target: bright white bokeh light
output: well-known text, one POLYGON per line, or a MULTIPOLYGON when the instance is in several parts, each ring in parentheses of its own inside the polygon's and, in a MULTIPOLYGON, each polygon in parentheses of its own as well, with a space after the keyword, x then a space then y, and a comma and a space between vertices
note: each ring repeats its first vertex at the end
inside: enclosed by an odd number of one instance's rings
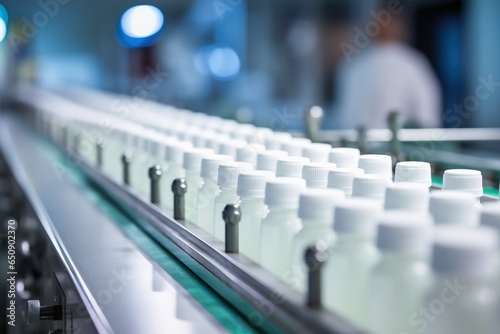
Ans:
POLYGON ((222 79, 229 79, 235 76, 239 73, 241 64, 240 65, 240 60, 237 54, 233 49, 226 47, 222 48, 216 48, 209 54, 208 59, 208 66, 211 73, 216 77, 222 79))
POLYGON ((2 19, 0 19, 0 42, 2 42, 6 36, 7 32, 7 28, 4 20, 2 19))
POLYGON ((121 27, 123 32, 128 36, 134 38, 145 38, 153 35, 160 31, 164 22, 164 18, 162 12, 156 7, 148 5, 140 5, 129 8, 121 17, 121 27))

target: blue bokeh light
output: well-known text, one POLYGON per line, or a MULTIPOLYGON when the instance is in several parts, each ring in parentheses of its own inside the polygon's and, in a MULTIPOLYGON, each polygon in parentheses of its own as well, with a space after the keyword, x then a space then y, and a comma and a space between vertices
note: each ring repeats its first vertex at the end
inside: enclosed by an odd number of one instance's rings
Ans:
POLYGON ((164 17, 161 11, 156 7, 148 5, 139 5, 130 8, 122 14, 118 27, 118 35, 120 39, 126 46, 133 47, 143 47, 152 45, 156 42, 160 34, 164 24, 164 17))

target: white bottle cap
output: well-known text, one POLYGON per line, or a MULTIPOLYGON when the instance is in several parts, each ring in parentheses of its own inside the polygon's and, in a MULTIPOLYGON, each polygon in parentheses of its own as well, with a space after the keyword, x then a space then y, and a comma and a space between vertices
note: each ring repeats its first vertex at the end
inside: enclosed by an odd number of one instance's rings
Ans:
POLYGON ((305 138, 294 138, 292 139, 282 143, 281 149, 287 152, 289 156, 295 156, 299 157, 302 156, 303 149, 308 146, 311 145, 311 141, 309 139, 305 138))
POLYGON ((236 159, 237 150, 239 147, 243 147, 247 144, 245 141, 241 140, 232 140, 221 143, 220 142, 219 153, 225 155, 229 155, 233 157, 233 159, 236 159))
POLYGON ((375 174, 369 174, 367 175, 356 175, 353 180, 352 193, 352 197, 363 197, 375 199, 380 201, 384 201, 386 189, 390 182, 385 175, 375 174))
POLYGON ((429 195, 429 188, 425 185, 417 183, 400 182, 391 184, 386 188, 385 197, 385 210, 398 210, 421 211, 428 211, 429 195))
POLYGON ((444 172, 443 183, 443 190, 455 190, 467 192, 472 194, 477 197, 479 197, 483 195, 482 179, 481 172, 477 170, 461 169, 451 169, 444 172))
POLYGON ((232 139, 228 136, 223 134, 218 134, 217 136, 210 138, 207 139, 206 144, 207 147, 210 148, 216 152, 216 153, 220 153, 220 148, 221 144, 225 143, 230 141, 232 139))
POLYGON ((359 149, 353 148, 333 148, 330 152, 329 161, 336 164, 340 168, 358 168, 360 153, 359 149))
POLYGON ((166 153, 165 158, 167 161, 171 163, 175 163, 181 165, 183 164, 183 160, 184 152, 192 148, 192 144, 189 142, 181 141, 177 141, 179 142, 174 142, 167 144, 166 145, 166 153))
POLYGON ((334 225, 333 227, 336 233, 341 234, 349 234, 370 237, 375 236, 378 218, 382 213, 382 209, 378 202, 370 199, 362 198, 349 198, 335 206, 334 219, 334 225))
POLYGON ((222 163, 227 163, 232 161, 232 157, 227 155, 214 155, 203 158, 201 164, 201 177, 205 179, 210 179, 217 182, 219 165, 222 163))
POLYGON ((392 171, 392 157, 389 155, 366 154, 360 156, 359 161, 359 165, 358 167, 364 170, 366 174, 372 174, 383 175, 392 181, 393 172, 392 171))
POLYGON ((382 251, 387 252, 402 253, 420 255, 426 255, 430 249, 432 232, 432 217, 427 213, 419 213, 404 211, 392 211, 388 212, 384 212, 378 221, 377 240, 377 247, 382 251))
POLYGON ((277 177, 277 178, 270 180, 266 183, 265 193, 265 197, 264 201, 267 206, 274 207, 291 208, 293 209, 298 208, 300 192, 304 190, 306 186, 305 180, 297 178, 277 177))
POLYGON ((272 137, 270 138, 266 138, 265 141, 265 145, 267 150, 280 150, 283 143, 292 139, 292 135, 290 133, 282 132, 274 132, 272 137))
POLYGON ((203 132, 197 133, 193 135, 193 145, 194 147, 203 148, 208 146, 207 144, 209 140, 209 139, 217 137, 218 135, 215 131, 209 130, 204 130, 203 132))
POLYGON ((247 142, 254 144, 259 144, 264 146, 265 147, 266 140, 273 137, 273 131, 268 128, 261 127, 257 127, 249 134, 248 134, 246 138, 247 142))
POLYGON ((257 153, 257 158, 256 169, 261 170, 266 170, 275 173, 276 171, 277 162, 279 158, 283 158, 288 156, 287 152, 279 150, 267 150, 265 151, 261 151, 257 153))
POLYGON ((267 171, 260 171, 254 170, 252 171, 243 171, 238 175, 237 195, 243 198, 264 198, 265 192, 265 188, 266 182, 274 178, 274 173, 267 171))
POLYGON ((329 155, 332 148, 331 145, 322 143, 313 143, 303 148, 302 156, 310 159, 311 162, 318 162, 327 163, 329 160, 329 155))
POLYGON ((435 273, 445 276, 475 279, 491 278, 496 272, 496 257, 498 250, 498 237, 494 230, 488 227, 479 227, 474 229, 464 228, 449 227, 436 230, 433 247, 432 262, 432 267, 435 273))
POLYGON ((304 164, 309 162, 308 158, 292 156, 290 157, 286 157, 278 159, 276 169, 276 176, 281 177, 291 177, 302 178, 302 171, 304 164))
POLYGON ((264 146, 259 144, 251 144, 241 147, 237 148, 236 155, 236 161, 245 162, 250 162, 255 169, 257 161, 257 156, 258 152, 266 150, 264 146))
POLYGON ((406 182, 419 183, 424 185, 429 188, 432 184, 431 172, 431 168, 430 164, 426 162, 414 161, 408 161, 404 162, 399 162, 396 164, 395 175, 395 182, 406 182))
POLYGON ((152 156, 157 156, 159 152, 159 144, 156 140, 150 139, 144 139, 144 142, 147 149, 147 152, 152 156))
POLYGON ((201 171, 201 163, 203 158, 209 156, 214 155, 213 150, 206 148, 193 148, 185 151, 184 155, 183 164, 183 168, 187 171, 194 171, 198 172, 201 171))
POLYGON ((470 226, 476 226, 478 218, 478 213, 475 206, 476 200, 474 195, 468 193, 455 191, 435 191, 430 193, 429 211, 433 217, 436 225, 442 225, 446 224, 470 226))
POLYGON ((332 223, 333 221, 333 210, 335 205, 343 201, 345 197, 342 191, 335 189, 306 189, 300 194, 299 199, 298 217, 303 221, 318 221, 332 223))
POLYGON ((328 183, 329 171, 336 168, 336 164, 330 163, 313 162, 304 164, 302 172, 302 178, 306 181, 307 187, 314 188, 326 188, 328 183))
POLYGON ((238 176, 241 171, 248 170, 252 170, 252 166, 250 163, 242 162, 232 162, 228 163, 220 163, 218 171, 218 177, 217 181, 220 188, 227 188, 236 189, 237 187, 238 176))
POLYGON ((480 216, 480 224, 482 225, 489 226, 496 229, 500 233, 500 202, 491 202, 489 203, 485 203, 481 209, 480 216))
POLYGON ((337 169, 329 170, 328 181, 327 187, 337 189, 343 190, 345 194, 349 196, 352 194, 352 190, 353 180, 355 176, 364 174, 363 170, 359 168, 335 168, 337 169))

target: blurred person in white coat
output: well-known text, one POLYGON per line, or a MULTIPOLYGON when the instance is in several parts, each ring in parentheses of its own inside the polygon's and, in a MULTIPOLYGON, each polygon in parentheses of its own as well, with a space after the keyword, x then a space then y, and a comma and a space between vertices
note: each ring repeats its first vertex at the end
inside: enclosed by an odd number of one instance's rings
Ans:
POLYGON ((392 8, 390 2, 383 7, 371 12, 371 20, 363 27, 354 28, 354 38, 351 43, 341 43, 340 47, 344 55, 344 63, 340 66, 337 79, 338 95, 338 104, 332 119, 334 128, 355 129, 361 127, 368 129, 388 128, 387 117, 391 112, 398 112, 407 125, 414 127, 440 127, 442 122, 441 110, 442 106, 441 88, 437 78, 429 62, 424 55, 405 43, 407 36, 407 22, 402 6, 392 8))

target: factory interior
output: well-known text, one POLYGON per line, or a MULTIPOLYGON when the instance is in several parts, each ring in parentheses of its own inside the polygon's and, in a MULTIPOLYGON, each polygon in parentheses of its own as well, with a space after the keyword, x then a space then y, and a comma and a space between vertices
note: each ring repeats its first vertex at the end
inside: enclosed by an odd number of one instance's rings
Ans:
POLYGON ((0 0, 0 310, 0 334, 185 333, 498 334, 500 327, 500 0, 147 0, 0 0))

